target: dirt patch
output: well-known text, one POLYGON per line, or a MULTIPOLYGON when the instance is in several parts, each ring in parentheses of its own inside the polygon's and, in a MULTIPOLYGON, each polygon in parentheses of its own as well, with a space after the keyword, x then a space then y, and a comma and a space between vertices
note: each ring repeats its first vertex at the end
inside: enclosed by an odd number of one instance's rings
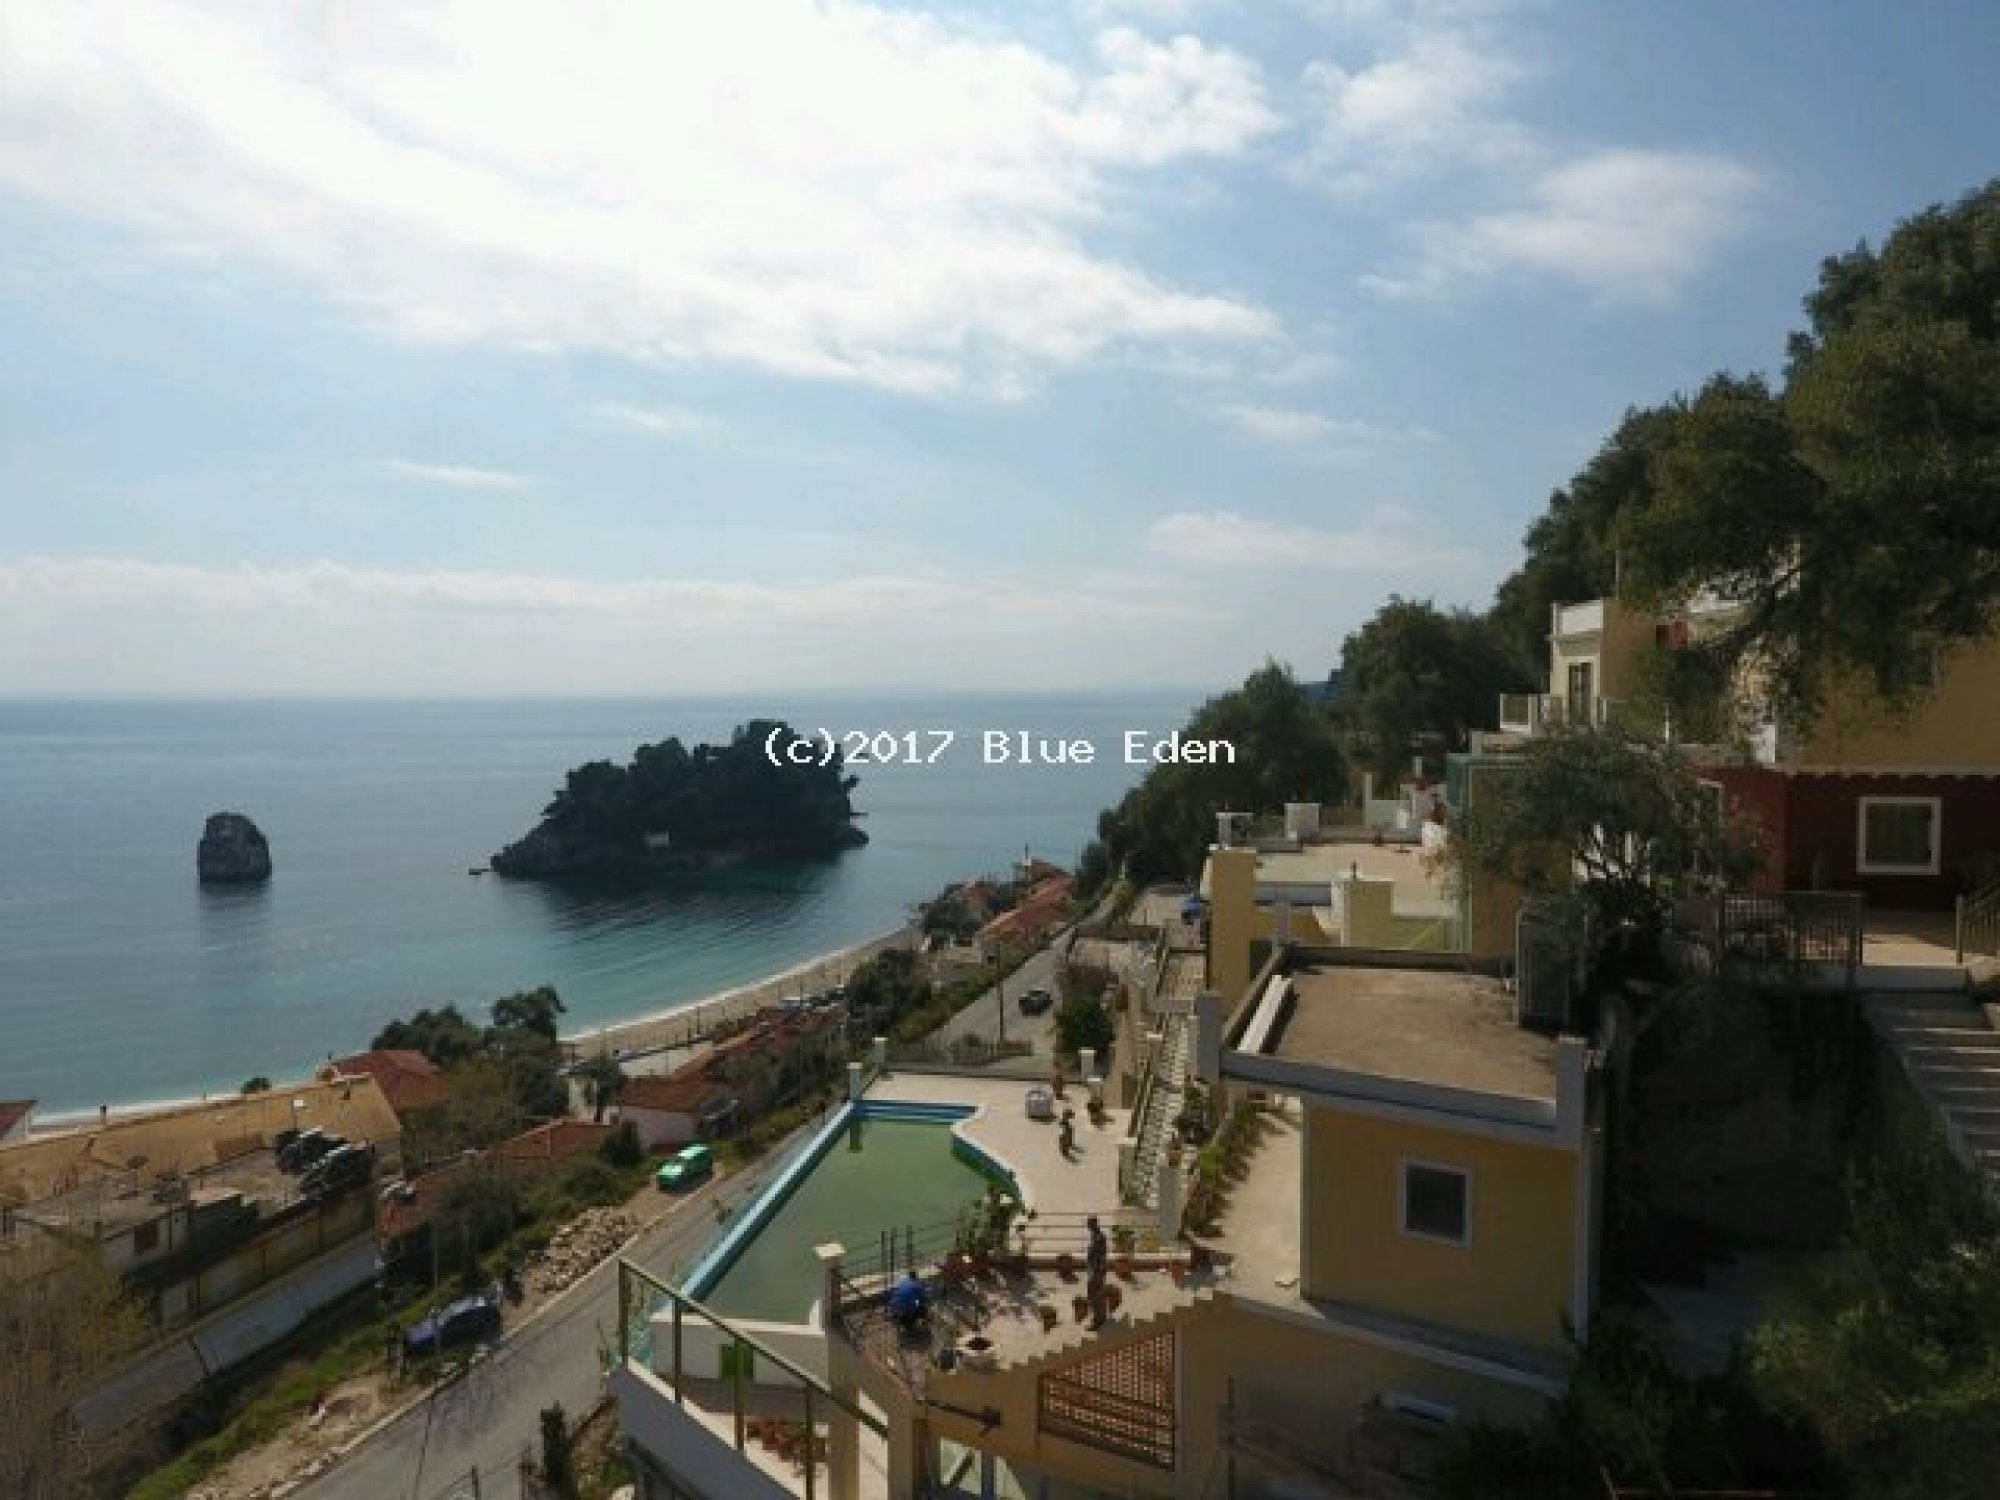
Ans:
POLYGON ((390 1412, 397 1398, 386 1371, 356 1377, 325 1393, 318 1418, 302 1414, 274 1439, 233 1459, 190 1491, 190 1500, 268 1500, 279 1491, 332 1467, 334 1453, 390 1412))

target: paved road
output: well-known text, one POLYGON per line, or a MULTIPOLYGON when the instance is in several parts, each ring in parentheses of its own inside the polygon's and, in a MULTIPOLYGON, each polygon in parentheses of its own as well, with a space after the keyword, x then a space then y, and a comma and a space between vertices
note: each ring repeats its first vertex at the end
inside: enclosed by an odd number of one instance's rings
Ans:
POLYGON ((1019 996, 1035 986, 1056 991, 1055 973, 1058 957, 1066 943, 1066 933, 1048 947, 1037 952, 1014 974, 965 1007, 931 1035, 945 1044, 971 1034, 995 1041, 1003 1034, 1008 1041, 1031 1040, 1038 1056, 1054 1057, 1054 1008, 1040 1017, 1024 1017, 1018 1007, 1019 996))
MULTIPOLYGON (((539 1442, 539 1411, 558 1401, 573 1418, 594 1406, 602 1391, 602 1349, 616 1346, 617 1298, 616 1259, 601 1264, 540 1316, 509 1335, 462 1379, 412 1408, 297 1493, 315 1500, 441 1500, 476 1467, 485 1497, 516 1495, 520 1456, 539 1442)), ((689 1198, 669 1217, 646 1231, 627 1256, 666 1280, 685 1272, 717 1229, 713 1206, 718 1195, 733 1207, 758 1187, 789 1153, 776 1153, 750 1172, 723 1179, 689 1198)))

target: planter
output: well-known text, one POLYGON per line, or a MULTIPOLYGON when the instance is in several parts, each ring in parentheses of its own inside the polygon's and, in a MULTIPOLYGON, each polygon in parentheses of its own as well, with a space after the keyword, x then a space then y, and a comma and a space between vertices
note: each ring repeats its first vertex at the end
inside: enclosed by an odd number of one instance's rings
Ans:
POLYGON ((997 1352, 993 1341, 982 1334, 973 1334, 959 1341, 956 1348, 960 1366, 966 1369, 989 1370, 997 1366, 997 1352))

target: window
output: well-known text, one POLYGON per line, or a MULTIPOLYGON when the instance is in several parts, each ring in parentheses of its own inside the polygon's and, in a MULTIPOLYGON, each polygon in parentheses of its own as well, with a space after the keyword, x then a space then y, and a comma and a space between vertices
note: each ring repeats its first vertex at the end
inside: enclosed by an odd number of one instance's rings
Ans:
POLYGON ((1863 873, 1934 874, 1939 870, 1940 799, 1916 797, 1864 797, 1859 800, 1858 869, 1863 873))
POLYGON ((1469 1243, 1470 1223, 1471 1175, 1462 1169, 1405 1160, 1402 1179, 1402 1231, 1407 1234, 1462 1245, 1469 1243))
POLYGON ((133 1235, 134 1254, 144 1255, 157 1249, 160 1237, 158 1221, 153 1221, 136 1226, 133 1235))

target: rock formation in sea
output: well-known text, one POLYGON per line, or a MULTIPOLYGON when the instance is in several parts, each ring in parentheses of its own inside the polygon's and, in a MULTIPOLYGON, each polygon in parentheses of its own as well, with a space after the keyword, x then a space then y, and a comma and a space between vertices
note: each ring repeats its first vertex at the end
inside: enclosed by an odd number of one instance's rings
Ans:
POLYGON ((197 850, 197 868, 200 882, 205 885, 236 885, 260 883, 268 879, 273 871, 268 841, 250 817, 234 812, 218 812, 208 818, 197 850))

